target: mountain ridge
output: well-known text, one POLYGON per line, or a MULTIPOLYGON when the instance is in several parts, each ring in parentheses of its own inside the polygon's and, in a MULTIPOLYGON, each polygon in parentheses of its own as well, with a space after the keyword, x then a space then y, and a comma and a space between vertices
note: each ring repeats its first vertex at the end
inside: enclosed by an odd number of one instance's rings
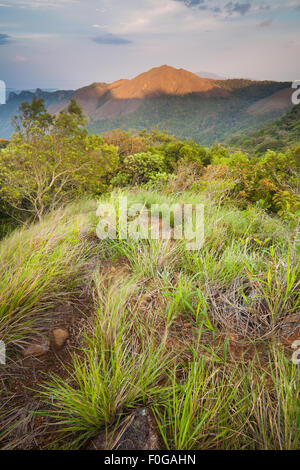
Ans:
POLYGON ((89 128, 94 132, 103 132, 118 127, 142 129, 157 126, 181 137, 190 138, 209 144, 242 130, 254 129, 281 116, 293 106, 290 99, 292 92, 289 82, 263 81, 254 81, 247 79, 221 79, 203 78, 182 68, 178 69, 167 65, 162 65, 142 73, 131 79, 121 79, 111 83, 97 82, 74 90, 47 92, 38 89, 34 92, 22 92, 18 95, 11 96, 7 104, 0 107, 0 137, 7 137, 10 129, 5 120, 8 114, 15 114, 21 99, 30 101, 34 97, 43 98, 49 111, 54 114, 67 107, 71 98, 75 98, 89 119, 89 128))

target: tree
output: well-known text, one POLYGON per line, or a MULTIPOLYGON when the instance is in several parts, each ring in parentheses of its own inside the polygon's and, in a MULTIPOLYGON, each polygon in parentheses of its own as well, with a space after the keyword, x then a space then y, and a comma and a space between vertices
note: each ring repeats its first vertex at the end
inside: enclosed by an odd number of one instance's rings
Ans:
POLYGON ((17 134, 27 140, 29 140, 38 130, 46 132, 48 128, 52 125, 54 119, 52 115, 46 111, 43 100, 41 99, 34 98, 31 103, 23 102, 19 107, 19 114, 14 116, 11 123, 15 128, 17 134))
POLYGON ((47 212, 65 202, 84 194, 101 194, 109 184, 110 176, 117 166, 117 150, 114 146, 106 144, 100 136, 89 136, 86 127, 87 120, 82 114, 81 109, 73 99, 66 110, 62 110, 57 116, 51 116, 46 110, 42 100, 34 100, 31 104, 25 103, 21 104, 19 116, 14 117, 16 130, 7 148, 0 153, 0 196, 2 200, 9 209, 10 214, 20 220, 29 215, 40 220, 47 212))

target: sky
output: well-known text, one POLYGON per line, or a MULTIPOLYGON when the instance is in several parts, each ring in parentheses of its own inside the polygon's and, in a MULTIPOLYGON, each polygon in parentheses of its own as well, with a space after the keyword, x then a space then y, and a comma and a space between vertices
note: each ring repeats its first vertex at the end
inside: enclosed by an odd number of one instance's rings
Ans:
POLYGON ((123 78, 131 78, 151 68, 165 64, 195 72, 203 71, 217 74, 223 77, 283 80, 300 80, 300 0, 79 0, 0 0, 0 80, 4 80, 7 87, 20 89, 43 88, 75 89, 93 82, 110 82, 123 78))

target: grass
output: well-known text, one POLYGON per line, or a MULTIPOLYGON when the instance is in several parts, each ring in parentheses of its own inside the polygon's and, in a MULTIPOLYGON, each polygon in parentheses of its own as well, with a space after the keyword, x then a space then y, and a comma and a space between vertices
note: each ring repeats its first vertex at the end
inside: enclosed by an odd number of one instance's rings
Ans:
POLYGON ((81 219, 75 216, 71 217, 72 207, 69 207, 68 211, 60 211, 49 217, 42 223, 16 232, 11 236, 1 241, 0 246, 0 338, 10 345, 22 345, 32 335, 36 323, 40 325, 46 317, 45 313, 49 309, 54 307, 61 301, 69 297, 78 290, 78 275, 84 268, 90 249, 82 243, 78 236, 80 229, 86 226, 87 219, 81 215, 81 219))
MULTIPOLYGON (((114 193, 101 197, 100 202, 112 202, 116 208, 119 195, 127 196, 129 206, 138 202, 148 209, 151 204, 172 203, 205 203, 205 244, 197 251, 187 250, 183 242, 176 240, 100 240, 95 237, 97 201, 86 200, 69 206, 46 217, 42 222, 16 231, 0 241, 0 337, 8 344, 8 367, 19 358, 20 350, 36 336, 47 334, 46 324, 52 320, 53 311, 71 299, 77 299, 86 291, 90 307, 82 329, 79 333, 80 345, 72 351, 72 360, 57 373, 45 374, 44 380, 35 385, 35 395, 43 403, 38 411, 46 422, 43 429, 50 437, 44 448, 82 449, 92 437, 103 431, 108 435, 129 419, 135 409, 141 405, 152 410, 163 446, 167 449, 298 449, 300 445, 299 367, 291 362, 292 348, 283 348, 284 339, 295 335, 299 326, 299 271, 295 229, 276 217, 271 217, 257 207, 241 210, 190 191, 175 195, 136 189, 114 193)), ((4 446, 21 447, 20 440, 13 441, 13 430, 20 425, 21 410, 10 395, 10 384, 14 379, 12 368, 3 375, 0 414, 4 426, 0 434, 4 446)))
POLYGON ((258 360, 247 365, 243 371, 244 379, 240 394, 246 397, 247 418, 243 431, 238 440, 238 446, 253 449, 276 450, 294 450, 299 449, 300 430, 299 423, 300 416, 299 397, 299 367, 291 362, 284 354, 281 349, 273 345, 270 349, 268 356, 268 362, 264 365, 258 360))
POLYGON ((158 385, 164 371, 170 361, 168 355, 164 353, 163 342, 157 345, 153 338, 144 335, 143 326, 137 319, 137 312, 131 310, 128 304, 133 294, 138 288, 138 284, 131 279, 117 279, 107 287, 103 286, 104 279, 97 277, 95 281, 96 309, 91 334, 86 336, 87 347, 83 352, 83 356, 74 356, 73 370, 70 376, 70 383, 58 377, 53 377, 52 383, 44 386, 44 393, 54 406, 54 411, 48 415, 63 427, 59 430, 65 435, 80 433, 76 439, 71 441, 71 447, 92 436, 103 427, 108 427, 116 418, 130 409, 141 404, 146 404, 162 393, 163 387, 158 385))
POLYGON ((210 364, 201 357, 190 363, 186 369, 176 369, 172 371, 171 382, 172 391, 166 398, 162 406, 155 406, 155 413, 158 425, 165 444, 168 450, 192 450, 213 448, 231 436, 233 432, 230 428, 229 421, 232 416, 241 412, 244 406, 243 399, 239 402, 237 398, 239 382, 235 382, 235 370, 228 376, 215 364, 212 357, 210 364), (185 376, 182 380, 178 380, 178 374, 185 376))

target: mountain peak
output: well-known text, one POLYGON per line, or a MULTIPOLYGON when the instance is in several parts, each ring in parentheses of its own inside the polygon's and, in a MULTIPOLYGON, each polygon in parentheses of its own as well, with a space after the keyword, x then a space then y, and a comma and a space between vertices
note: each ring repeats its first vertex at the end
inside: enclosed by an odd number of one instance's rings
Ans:
POLYGON ((207 92, 214 89, 220 92, 221 88, 214 80, 202 78, 184 69, 177 69, 166 64, 161 66, 153 68, 145 72, 130 80, 125 81, 118 86, 114 88, 112 92, 114 97, 120 99, 140 99, 151 98, 164 95, 172 95, 179 96, 194 93, 200 93, 207 92))
MULTIPOLYGON (((169 70, 171 71, 182 70, 184 69, 178 69, 172 66, 166 65, 168 64, 163 64, 163 65, 155 67, 152 68, 148 70, 148 72, 155 71, 161 71, 161 72, 169 70)), ((147 73, 146 71, 145 73, 147 73)))
MULTIPOLYGON (((162 97, 178 96, 182 97, 186 95, 196 94, 201 95, 206 98, 213 97, 224 97, 228 96, 229 92, 217 82, 211 79, 201 78, 195 74, 182 68, 178 69, 174 67, 164 64, 164 65, 153 68, 139 75, 132 79, 122 79, 109 84, 98 82, 80 89, 75 92, 74 97, 78 103, 83 107, 84 111, 93 120, 100 120, 106 118, 113 118, 125 114, 129 114, 136 110, 143 100, 162 97)), ((50 111, 54 113, 60 110, 63 104, 58 104, 60 105, 51 107, 50 111)))

